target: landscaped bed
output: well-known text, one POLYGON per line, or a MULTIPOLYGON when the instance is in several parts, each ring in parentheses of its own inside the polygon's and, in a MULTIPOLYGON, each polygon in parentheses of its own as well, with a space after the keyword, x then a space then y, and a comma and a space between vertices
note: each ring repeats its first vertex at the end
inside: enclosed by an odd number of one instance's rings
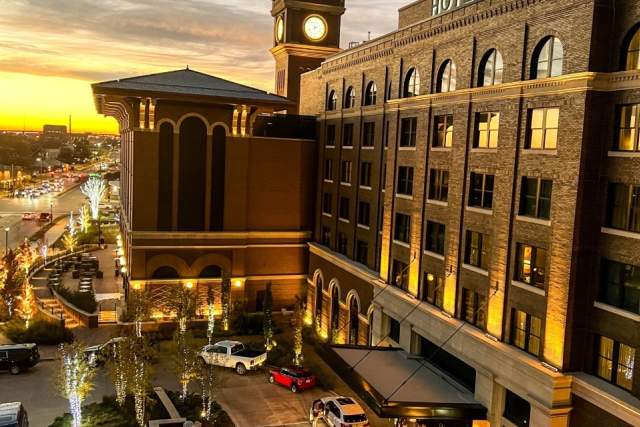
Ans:
POLYGON ((70 329, 66 328, 58 321, 50 320, 43 317, 39 316, 31 321, 27 329, 24 320, 14 320, 4 325, 1 330, 5 336, 15 343, 34 343, 40 345, 57 345, 61 343, 68 343, 72 342, 74 338, 70 329))

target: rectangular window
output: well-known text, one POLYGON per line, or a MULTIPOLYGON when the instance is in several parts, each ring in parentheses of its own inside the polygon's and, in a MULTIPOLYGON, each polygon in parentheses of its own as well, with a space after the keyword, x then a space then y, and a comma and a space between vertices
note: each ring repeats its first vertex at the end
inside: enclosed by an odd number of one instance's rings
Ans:
POLYGON ((559 108, 540 108, 538 109, 533 109, 529 111, 529 129, 526 147, 528 149, 542 149, 553 150, 557 148, 559 117, 559 108))
POLYGON ((399 344, 400 340, 400 323, 395 319, 389 316, 385 315, 388 321, 388 337, 392 340, 399 344))
POLYGON ((345 197, 341 197, 340 199, 339 210, 339 218, 348 221, 349 219, 350 202, 349 198, 345 197))
POLYGON ((518 244, 517 247, 516 274, 515 280, 543 289, 545 289, 546 254, 546 250, 525 244, 518 244))
POLYGON ((632 105, 625 105, 620 107, 618 121, 618 134, 613 149, 616 151, 640 151, 639 132, 640 104, 636 104, 632 105))
POLYGON ((499 129, 500 113, 488 112, 486 113, 478 113, 476 116, 475 136, 473 148, 497 148, 498 144, 499 129))
POLYGON ((362 147, 374 147, 375 139, 375 122, 365 122, 363 126, 363 140, 362 147))
POLYGON ((609 260, 607 259, 602 259, 601 266, 601 275, 599 301, 622 309, 636 314, 640 314, 640 267, 609 260))
POLYGON ((358 207, 358 224, 364 226, 369 227, 370 225, 370 204, 367 202, 360 201, 358 207))
POLYGON ((351 161, 342 161, 341 166, 341 183, 345 184, 349 184, 351 183, 352 163, 351 161))
POLYGON ((469 206, 485 209, 492 209, 494 185, 494 175, 483 174, 479 173, 471 172, 470 179, 469 206))
POLYGON ((465 263, 485 270, 488 269, 489 245, 489 237, 483 234, 468 230, 467 229, 466 236, 465 263))
POLYGON ((327 227, 322 227, 321 238, 321 244, 325 246, 330 247, 331 245, 331 229, 327 227))
POLYGON ((326 129, 327 133, 326 138, 326 146, 329 147, 335 147, 336 139, 336 126, 334 125, 328 125, 326 129))
POLYGON ((391 284, 406 291, 408 288, 408 268, 407 264, 401 261, 394 259, 392 265, 392 279, 391 284))
POLYGON ((324 193, 323 196, 322 211, 323 213, 331 215, 332 213, 332 195, 329 193, 324 193))
POLYGON ((346 256, 347 255, 348 247, 348 240, 347 235, 341 232, 338 232, 337 237, 337 249, 338 253, 339 253, 346 256))
POLYGON ((408 215, 400 213, 396 213, 395 222, 394 240, 400 242, 410 244, 410 237, 411 217, 408 215))
POLYGON ((324 164, 324 179, 330 181, 334 180, 333 179, 333 160, 331 159, 325 159, 324 164))
POLYGON ((428 272, 425 272, 423 276, 422 295, 422 300, 427 302, 439 308, 443 309, 443 303, 445 283, 445 278, 428 272))
POLYGON ((434 123, 434 133, 433 137, 432 146, 438 148, 448 148, 452 147, 453 139, 453 132, 454 128, 453 123, 453 115, 442 115, 438 116, 435 116, 434 123))
POLYGON ((608 187, 607 214, 607 226, 612 228, 640 233, 640 186, 616 183, 610 183, 608 187))
POLYGON ((417 119, 415 116, 410 118, 403 118, 401 122, 401 132, 400 147, 416 147, 417 119))
POLYGON ((537 357, 540 355, 541 347, 541 340, 542 320, 525 312, 514 309, 512 313, 512 321, 511 344, 537 357))
POLYGON ((405 195, 410 196, 413 194, 413 180, 414 170, 412 167, 400 166, 398 170, 398 177, 397 194, 405 195))
POLYGON ((538 178, 522 177, 519 215, 543 219, 550 219, 550 215, 552 191, 552 181, 538 178))
POLYGON ((601 336, 596 341, 596 375, 605 380, 630 391, 632 390, 635 359, 635 348, 615 341, 607 337, 601 336))
POLYGON ((371 188, 371 168, 372 164, 369 162, 363 162, 361 163, 360 174, 360 186, 363 187, 371 188))
POLYGON ((429 174, 430 176, 429 180, 429 184, 428 199, 433 200, 444 202, 447 202, 448 198, 448 186, 449 172, 445 170, 431 169, 429 174))
POLYGON ((356 244, 356 261, 364 265, 368 265, 368 244, 366 241, 358 240, 356 244))
POLYGON ((428 251, 442 255, 444 255, 445 249, 445 225, 437 222, 427 221, 427 231, 426 244, 425 246, 428 251))
POLYGON ((462 319, 466 322, 476 326, 481 329, 484 329, 486 324, 486 312, 487 310, 486 297, 476 292, 463 288, 462 291, 462 319))
POLYGON ((348 124, 344 124, 343 131, 342 146, 345 147, 352 147, 353 145, 354 125, 350 123, 348 124))

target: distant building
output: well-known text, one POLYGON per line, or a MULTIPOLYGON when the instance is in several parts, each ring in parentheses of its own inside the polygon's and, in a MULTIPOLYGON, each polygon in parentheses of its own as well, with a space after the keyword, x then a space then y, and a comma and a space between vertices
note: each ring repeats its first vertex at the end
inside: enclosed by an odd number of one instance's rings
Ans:
POLYGON ((58 148, 62 145, 68 141, 67 127, 63 125, 44 125, 42 134, 41 141, 44 147, 49 148, 58 148))

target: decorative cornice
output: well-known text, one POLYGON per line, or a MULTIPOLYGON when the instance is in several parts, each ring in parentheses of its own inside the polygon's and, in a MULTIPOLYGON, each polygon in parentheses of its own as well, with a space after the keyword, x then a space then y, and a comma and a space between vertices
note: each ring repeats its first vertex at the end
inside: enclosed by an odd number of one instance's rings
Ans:
POLYGON ((324 59, 342 50, 338 48, 308 45, 289 43, 284 43, 273 47, 270 51, 274 57, 278 57, 282 55, 298 56, 314 58, 320 59, 324 59))
POLYGON ((135 239, 160 240, 255 240, 259 239, 263 240, 276 239, 298 239, 305 240, 311 238, 313 232, 307 231, 259 231, 237 232, 185 232, 163 231, 159 232, 155 231, 130 231, 130 236, 135 239))
POLYGON ((317 243, 311 242, 309 244, 310 253, 318 256, 330 262, 345 271, 369 283, 373 284, 381 280, 377 273, 353 261, 342 255, 335 253, 328 248, 317 243))

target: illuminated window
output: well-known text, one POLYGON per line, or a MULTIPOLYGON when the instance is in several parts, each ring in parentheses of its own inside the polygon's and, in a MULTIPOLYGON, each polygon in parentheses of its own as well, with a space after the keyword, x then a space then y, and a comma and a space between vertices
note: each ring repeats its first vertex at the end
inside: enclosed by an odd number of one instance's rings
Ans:
POLYGON ((434 121, 435 125, 434 128, 435 128, 433 137, 432 146, 439 148, 448 148, 452 147, 454 126, 453 125, 453 115, 441 115, 435 117, 434 121))
POLYGON ((469 206, 485 209, 492 209, 494 186, 494 175, 483 174, 479 173, 471 172, 470 179, 469 206))
POLYGON ((456 90, 457 82, 457 69, 455 63, 451 60, 446 60, 441 66, 438 75, 438 79, 437 83, 436 92, 441 93, 451 92, 456 90))
POLYGON ((550 216, 552 190, 552 181, 536 178, 523 177, 521 185, 521 194, 519 215, 549 220, 550 216))
POLYGON ((542 322, 540 318, 531 315, 525 312, 517 310, 513 310, 512 319, 511 344, 535 356, 539 356, 541 351, 541 342, 542 322))
POLYGON ((610 183, 608 187, 607 216, 606 226, 613 228, 638 233, 640 233, 640 186, 617 183, 610 183))
POLYGON ((420 77, 418 72, 416 68, 411 68, 407 73, 405 79, 403 95, 404 98, 412 97, 420 95, 420 77))
POLYGON ((619 108, 618 119, 617 137, 615 141, 613 149, 617 151, 640 151, 639 131, 640 123, 640 104, 635 104, 631 105, 624 105, 619 108))
POLYGON ((422 293, 422 300, 427 302, 439 308, 443 308, 444 295, 445 281, 444 277, 431 273, 425 272, 423 276, 422 293))
POLYGON ((631 39, 628 46, 626 54, 626 65, 625 70, 636 70, 640 69, 640 28, 635 30, 635 33, 631 39))
POLYGON ((489 113, 479 113, 476 115, 475 138, 473 148, 497 148, 498 144, 500 113, 487 112, 489 113))
POLYGON ((462 291, 462 308, 461 312, 462 320, 475 326, 481 329, 484 329, 486 325, 486 319, 487 301, 485 296, 471 290, 463 288, 462 291))
POLYGON ((543 289, 545 288, 546 254, 546 250, 525 244, 518 244, 517 248, 516 271, 515 280, 543 289))
POLYGON ((408 288, 408 268, 407 264, 401 261, 394 259, 392 265, 392 280, 391 284, 406 291, 408 288))
POLYGON ((526 149, 543 149, 552 150, 557 149, 559 120, 559 108, 540 108, 538 109, 533 109, 529 111, 529 126, 526 144, 526 149))
POLYGON ((501 84, 503 80, 503 67, 504 67, 502 55, 496 49, 492 49, 486 53, 480 65, 479 86, 481 87, 501 84))
POLYGON ((547 37, 541 41, 534 52, 533 60, 532 79, 539 79, 563 75, 563 70, 564 50, 561 42, 558 38, 552 37, 547 37))
POLYGON ((635 359, 635 348, 615 341, 606 337, 602 336, 597 339, 596 375, 605 380, 628 390, 632 390, 635 359))

